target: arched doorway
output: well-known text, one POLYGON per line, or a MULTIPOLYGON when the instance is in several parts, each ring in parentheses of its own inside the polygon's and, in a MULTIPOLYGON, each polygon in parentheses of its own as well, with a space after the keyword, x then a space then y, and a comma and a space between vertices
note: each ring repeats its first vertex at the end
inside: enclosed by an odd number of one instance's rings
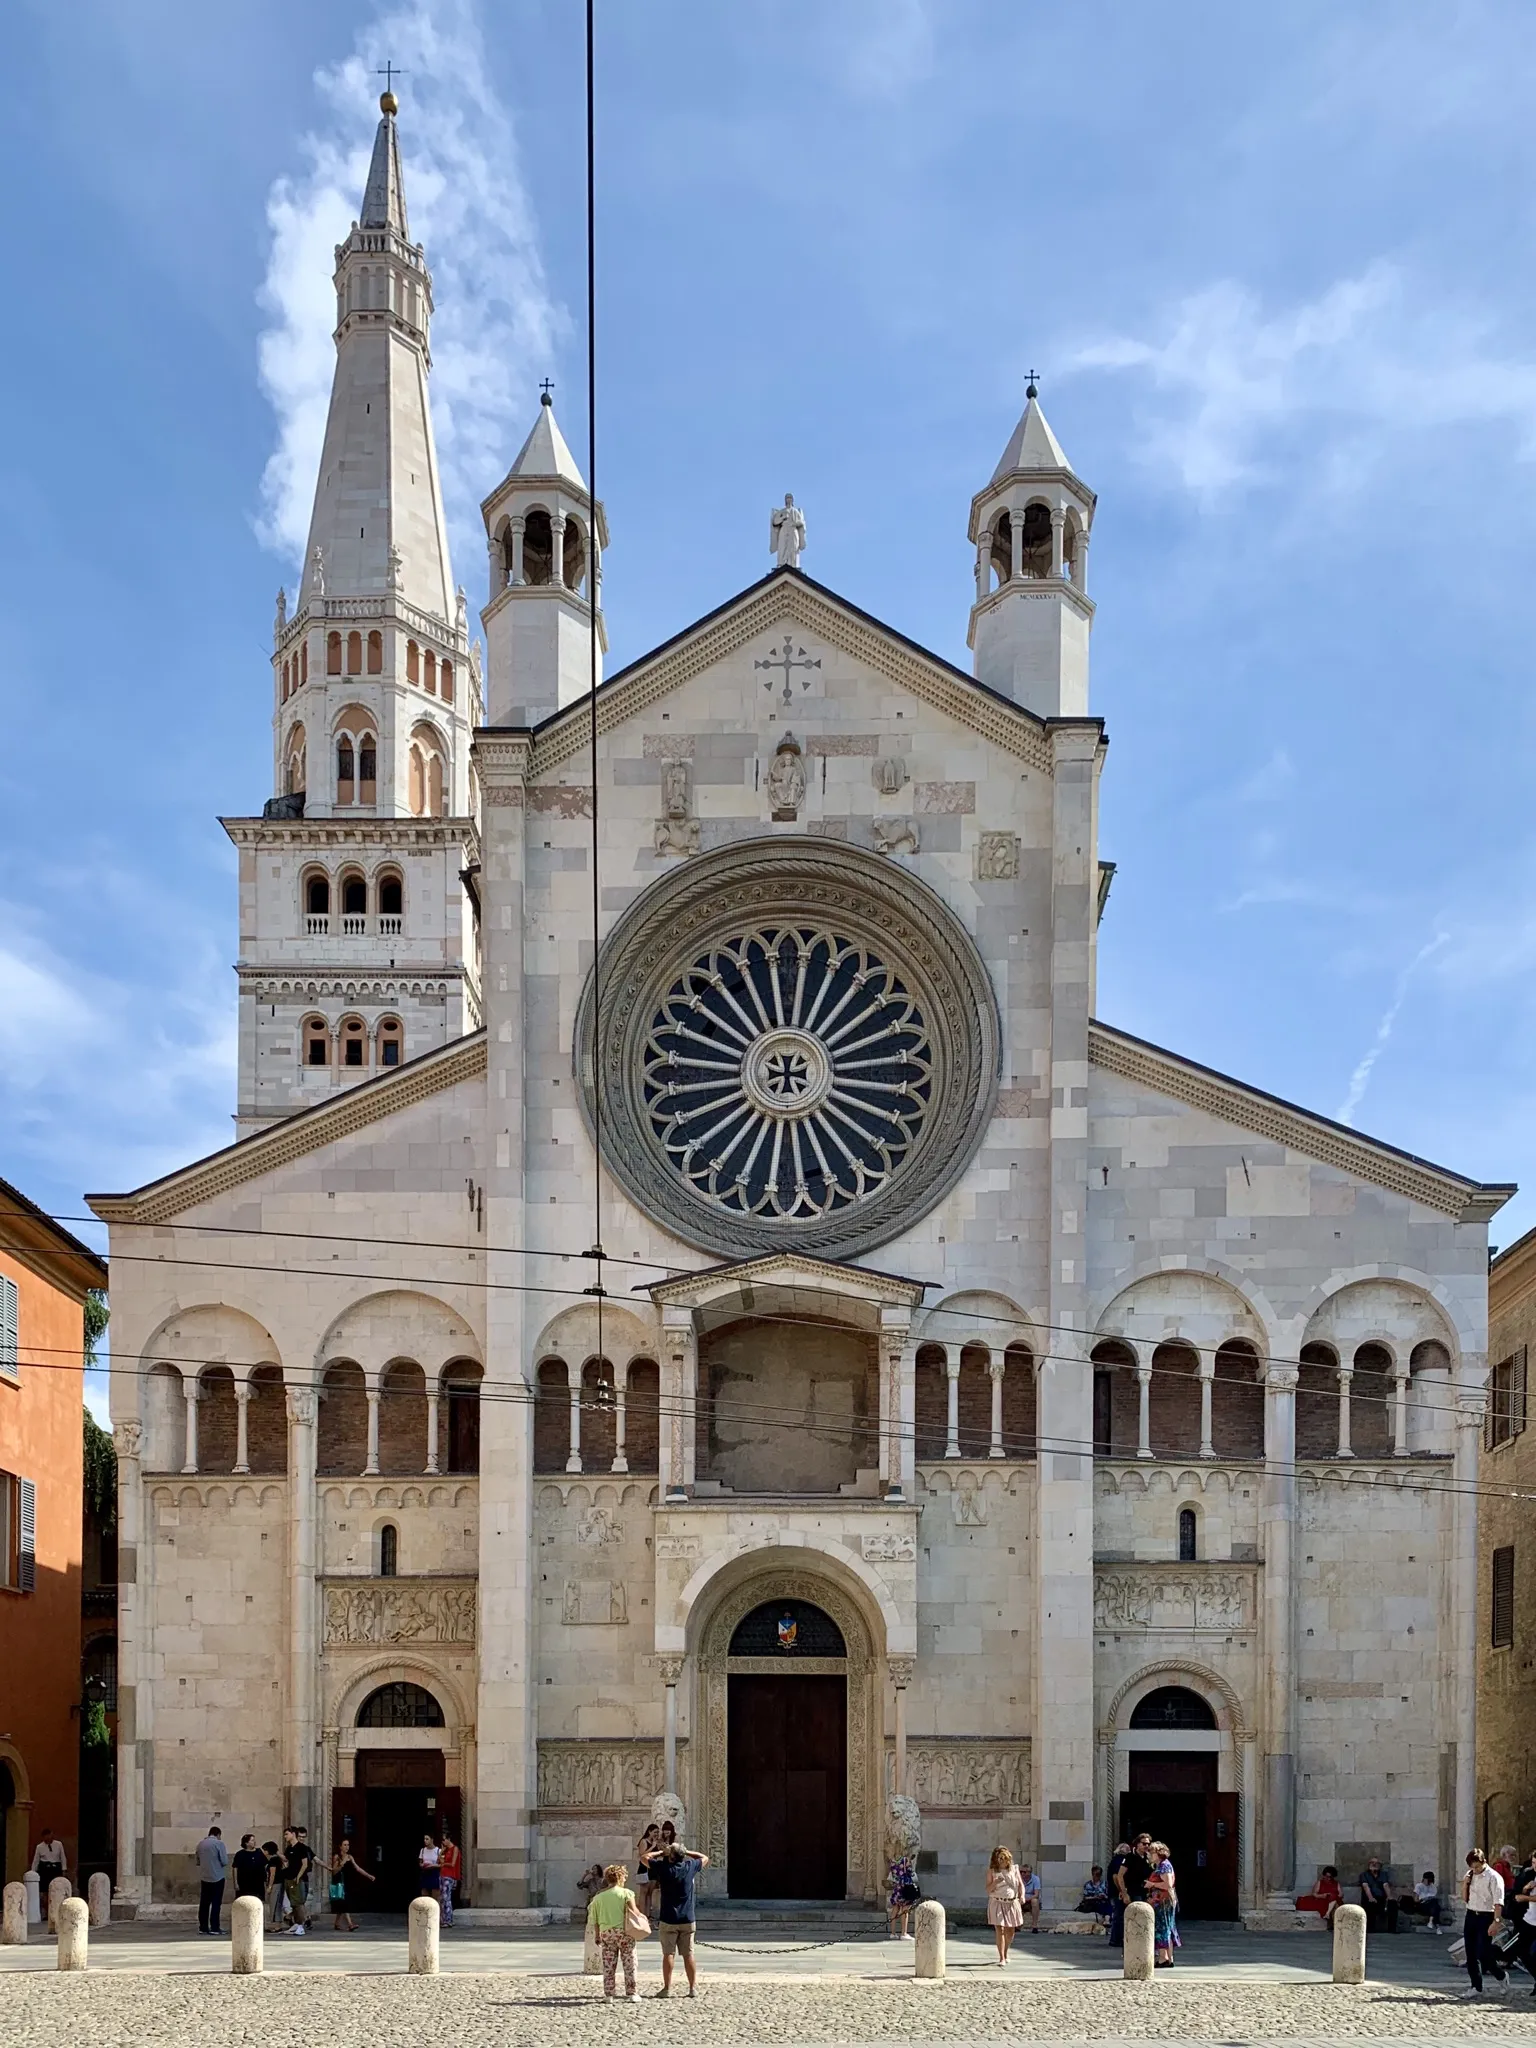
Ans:
POLYGON ((358 1742, 352 1787, 337 1786, 332 1795, 332 1844, 349 1837, 357 1862, 370 1873, 373 1883, 356 1885, 348 1905, 374 1911, 404 1911, 419 1888, 418 1855, 426 1834, 438 1841, 445 1826, 461 1844, 461 1790, 446 1785, 446 1758, 442 1746, 399 1746, 391 1739, 396 1731, 444 1730, 447 1722, 440 1702, 427 1687, 410 1680, 392 1680, 374 1687, 357 1711, 358 1742))
POLYGON ((847 1890, 847 1652, 842 1632, 826 1610, 805 1600, 788 1598, 759 1603, 737 1623, 728 1645, 728 1840, 736 1847, 728 1869, 731 1895, 771 1899, 842 1899, 847 1890))
POLYGON ((1175 1869, 1182 1916, 1189 1919, 1236 1920, 1239 1910, 1239 1833, 1238 1794, 1218 1789, 1220 1733, 1216 1714, 1208 1700, 1188 1686, 1164 1683, 1143 1694, 1130 1713, 1129 1786, 1120 1799, 1121 1838, 1132 1841, 1142 1831, 1167 1844, 1175 1869))
POLYGON ((712 1859, 708 1888, 742 1898, 874 1897, 879 1873, 879 1723, 875 1650, 861 1601, 841 1583, 813 1568, 746 1573, 722 1595, 702 1625, 697 1651, 696 1762, 690 1822, 712 1859), (790 1857, 775 1845, 782 1813, 794 1829, 802 1829, 813 1800, 831 1808, 812 1856, 808 1837, 796 1832, 790 1857), (769 1781, 755 1796, 747 1789, 755 1778, 769 1781), (737 1681, 774 1680, 765 1690, 737 1681), (794 1632, 786 1641, 779 1629, 786 1620, 794 1632))

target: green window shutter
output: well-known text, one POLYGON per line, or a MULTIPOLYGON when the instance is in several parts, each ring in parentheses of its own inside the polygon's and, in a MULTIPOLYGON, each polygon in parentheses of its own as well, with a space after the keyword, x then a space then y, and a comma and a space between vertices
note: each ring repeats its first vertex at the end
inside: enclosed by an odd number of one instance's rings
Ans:
POLYGON ((22 1477, 17 1483, 19 1497, 18 1586, 23 1593, 35 1592, 36 1578, 35 1551, 35 1483, 22 1477))

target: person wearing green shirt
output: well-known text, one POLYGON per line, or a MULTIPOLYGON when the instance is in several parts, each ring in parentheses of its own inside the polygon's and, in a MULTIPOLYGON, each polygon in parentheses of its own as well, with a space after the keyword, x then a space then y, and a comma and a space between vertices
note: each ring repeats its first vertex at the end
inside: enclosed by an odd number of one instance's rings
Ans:
POLYGON ((604 1996, 611 2001, 616 1995, 617 1968, 622 1959, 626 2000, 640 2002, 636 1979, 634 1935, 625 1929, 626 1914, 635 1904, 635 1894, 627 1887, 628 1868, 622 1864, 610 1864, 604 1868, 604 1888, 593 1896, 588 1911, 588 1920, 596 1934, 602 1958, 604 1996))

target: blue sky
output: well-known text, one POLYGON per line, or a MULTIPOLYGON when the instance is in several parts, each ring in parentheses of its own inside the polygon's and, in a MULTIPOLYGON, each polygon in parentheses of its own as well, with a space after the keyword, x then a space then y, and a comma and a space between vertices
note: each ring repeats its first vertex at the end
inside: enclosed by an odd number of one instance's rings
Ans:
MULTIPOLYGON (((1101 939, 1100 1012, 1115 1023, 1471 1174, 1531 1184, 1493 1228, 1502 1243, 1536 1220, 1531 656, 1536 532, 1535 10, 1387 0, 1261 8, 820 0, 817 7, 600 0, 600 485, 614 535, 604 584, 615 667, 763 573, 767 507, 791 488, 809 512, 808 571, 960 664, 972 578, 966 512, 1014 424, 1029 367, 1075 468, 1097 491, 1093 702, 1109 724, 1101 851, 1120 865, 1101 939)), ((410 6, 23 0, 11 11, 0 181, 12 197, 0 517, 9 564, 0 785, 0 1171, 53 1210, 78 1215, 83 1190, 130 1186, 229 1139, 234 1087, 234 858, 215 817, 253 812, 271 789, 269 644, 275 586, 293 581, 329 367, 329 249, 355 209, 381 62, 399 63, 409 200, 438 282, 435 397, 460 577, 484 596, 475 502, 505 469, 548 373, 571 444, 583 448, 581 10, 526 0, 410 6)))

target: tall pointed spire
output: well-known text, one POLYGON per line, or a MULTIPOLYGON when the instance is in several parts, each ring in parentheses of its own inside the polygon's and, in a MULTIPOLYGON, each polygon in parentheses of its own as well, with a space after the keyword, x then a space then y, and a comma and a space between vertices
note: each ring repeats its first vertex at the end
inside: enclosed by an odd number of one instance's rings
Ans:
POLYGON ((397 103, 393 92, 386 92, 380 99, 381 112, 359 222, 362 228, 391 228, 404 239, 410 238, 395 122, 397 103))

